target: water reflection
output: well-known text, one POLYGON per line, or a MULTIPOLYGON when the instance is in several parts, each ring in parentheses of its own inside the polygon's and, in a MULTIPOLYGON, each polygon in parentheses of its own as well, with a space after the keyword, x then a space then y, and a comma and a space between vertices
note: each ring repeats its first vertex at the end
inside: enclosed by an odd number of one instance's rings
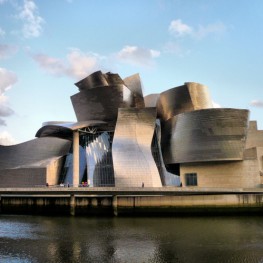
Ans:
POLYGON ((221 217, 169 218, 95 218, 23 216, 12 216, 0 215, 0 262, 121 262, 153 262, 157 263, 182 262, 263 262, 263 222, 261 217, 221 217))

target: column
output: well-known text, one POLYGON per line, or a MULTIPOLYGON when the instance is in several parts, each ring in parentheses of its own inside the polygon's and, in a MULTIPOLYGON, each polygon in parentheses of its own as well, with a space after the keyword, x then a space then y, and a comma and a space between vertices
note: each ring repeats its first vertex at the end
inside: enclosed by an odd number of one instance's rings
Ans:
POLYGON ((73 186, 77 187, 79 184, 79 132, 77 131, 73 131, 73 186))

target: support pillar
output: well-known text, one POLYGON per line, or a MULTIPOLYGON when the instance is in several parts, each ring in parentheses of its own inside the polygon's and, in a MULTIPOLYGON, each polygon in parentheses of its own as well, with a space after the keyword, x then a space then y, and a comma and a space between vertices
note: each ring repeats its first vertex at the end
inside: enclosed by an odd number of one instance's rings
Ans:
POLYGON ((73 131, 73 187, 77 187, 79 184, 79 132, 77 131, 73 131))

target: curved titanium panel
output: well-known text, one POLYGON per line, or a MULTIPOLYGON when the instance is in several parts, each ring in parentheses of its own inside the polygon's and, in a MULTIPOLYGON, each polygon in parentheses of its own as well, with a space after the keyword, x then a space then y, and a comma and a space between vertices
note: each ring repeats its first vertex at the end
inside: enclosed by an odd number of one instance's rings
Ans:
POLYGON ((43 137, 45 138, 40 138, 19 144, 10 146, 0 146, 0 165, 1 169, 16 168, 20 166, 30 166, 36 163, 41 164, 44 160, 49 159, 55 157, 67 155, 70 149, 71 145, 70 141, 57 138, 53 138, 43 137))
POLYGON ((110 86, 95 88, 89 90, 85 90, 78 93, 70 97, 75 111, 75 113, 78 121, 96 120, 103 121, 117 121, 118 108, 123 107, 130 107, 132 102, 130 101, 130 97, 131 91, 124 85, 118 85, 116 86, 110 86))
POLYGON ((165 164, 197 162, 218 161, 243 160, 243 155, 248 125, 248 110, 232 109, 226 109, 218 108, 216 109, 209 109, 194 111, 177 115, 164 123, 164 132, 162 135, 162 148, 165 164))
POLYGON ((145 106, 143 94, 142 89, 141 80, 139 74, 134 74, 134 75, 127 77, 124 80, 125 85, 132 91, 133 98, 134 104, 133 102, 133 107, 138 108, 144 108, 145 106))
POLYGON ((187 112, 201 109, 212 108, 212 102, 209 95, 208 89, 206 86, 193 82, 189 82, 184 84, 186 85, 173 88, 162 93, 160 95, 159 99, 157 103, 157 114, 159 118, 163 121, 167 120, 174 116, 183 112, 187 112))
POLYGON ((151 151, 151 146, 155 129, 156 111, 155 108, 133 109, 119 109, 118 118, 112 146, 112 152, 115 180, 115 187, 141 187, 143 182, 145 187, 162 187, 160 176, 151 151))
POLYGON ((124 83, 123 81, 118 74, 114 74, 109 72, 105 74, 104 74, 100 71, 98 71, 91 74, 85 78, 74 84, 79 88, 80 91, 84 90, 88 90, 94 88, 106 86, 115 85, 123 85, 124 83))
POLYGON ((80 92, 82 90, 86 90, 102 86, 107 86, 108 84, 107 80, 104 75, 101 71, 98 71, 91 74, 85 78, 74 84, 79 88, 80 92))

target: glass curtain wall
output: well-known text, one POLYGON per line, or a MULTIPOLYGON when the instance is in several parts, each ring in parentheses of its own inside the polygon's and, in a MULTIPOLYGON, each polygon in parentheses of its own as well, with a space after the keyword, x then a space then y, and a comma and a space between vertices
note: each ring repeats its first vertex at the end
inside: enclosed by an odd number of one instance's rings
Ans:
POLYGON ((112 156, 112 148, 113 132, 108 132, 104 131, 106 132, 85 133, 82 138, 86 152, 87 170, 87 181, 89 186, 92 187, 111 186, 115 186, 113 165, 112 156))

